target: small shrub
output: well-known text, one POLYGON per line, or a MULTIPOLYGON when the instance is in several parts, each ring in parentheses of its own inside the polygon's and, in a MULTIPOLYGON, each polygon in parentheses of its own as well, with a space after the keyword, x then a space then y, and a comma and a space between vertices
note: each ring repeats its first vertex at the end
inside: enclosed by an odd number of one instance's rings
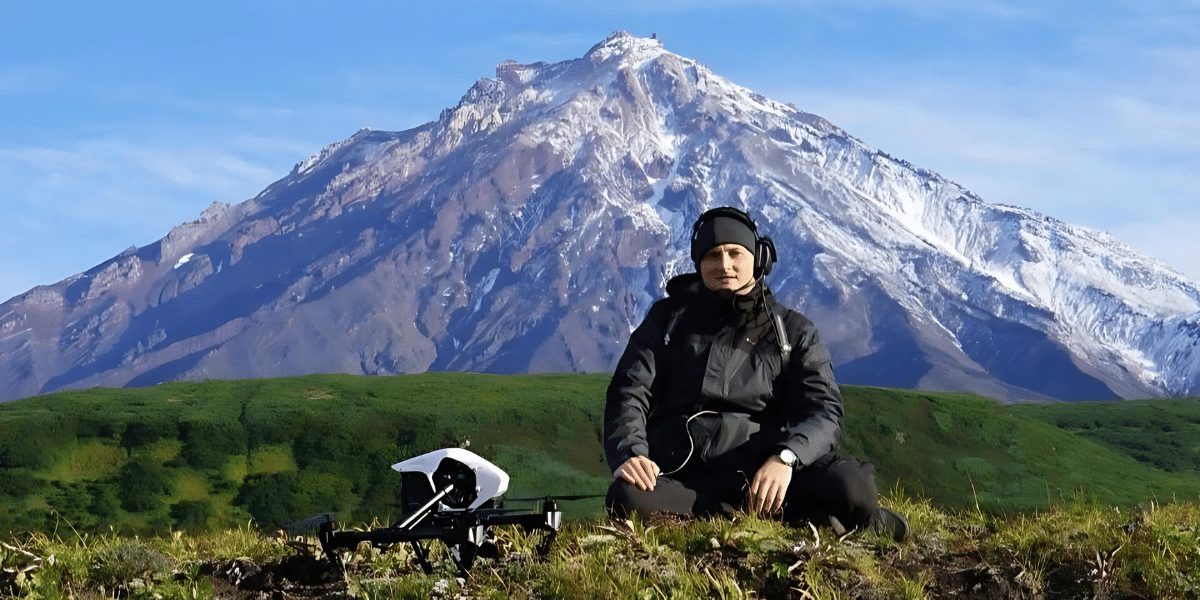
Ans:
POLYGON ((96 563, 90 579, 93 583, 107 589, 127 589, 136 580, 141 580, 144 586, 146 582, 167 580, 172 573, 173 561, 160 552, 152 548, 140 539, 118 539, 113 543, 102 547, 95 552, 96 563))
POLYGON ((207 499, 197 501, 183 500, 170 507, 169 513, 176 529, 183 530, 202 529, 215 514, 215 508, 212 501, 207 499))
POLYGON ((151 462, 137 461, 131 461, 122 467, 116 478, 122 508, 130 512, 147 511, 156 508, 160 505, 159 496, 169 491, 171 484, 170 478, 162 467, 151 462))

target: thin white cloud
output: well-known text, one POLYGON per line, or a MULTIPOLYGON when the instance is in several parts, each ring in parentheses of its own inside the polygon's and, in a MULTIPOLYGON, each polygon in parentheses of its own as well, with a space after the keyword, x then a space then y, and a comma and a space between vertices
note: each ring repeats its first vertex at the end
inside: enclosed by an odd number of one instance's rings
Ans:
POLYGON ((1137 223, 1116 226, 1110 231, 1114 236, 1133 247, 1149 255, 1157 258, 1184 274, 1193 282, 1200 283, 1200 245, 1191 242, 1200 230, 1200 209, 1176 214, 1173 219, 1144 223, 1137 223))
POLYGON ((1112 130, 1122 132, 1122 140, 1126 143, 1176 147, 1200 152, 1200 103, 1193 102, 1193 106, 1179 107, 1137 98, 1118 96, 1105 99, 1101 103, 1107 110, 1110 116, 1112 130))
POLYGON ((975 14, 991 18, 1012 19, 1023 19, 1035 14, 1040 5, 1035 3, 998 0, 984 0, 969 2, 954 0, 577 0, 569 2, 558 0, 543 0, 538 3, 546 9, 578 8, 585 7, 604 10, 614 14, 627 13, 631 15, 663 15, 721 11, 738 11, 758 7, 814 12, 870 11, 889 10, 912 14, 924 19, 947 20, 963 14, 975 14))
POLYGON ((32 285, 53 283, 74 273, 81 272, 132 245, 143 245, 168 232, 172 226, 193 219, 212 201, 236 203, 249 198, 286 172, 262 165, 227 149, 195 145, 143 144, 121 139, 101 139, 76 142, 60 147, 0 147, 0 179, 7 181, 5 193, 0 199, 0 214, 6 215, 5 235, 0 242, 0 256, 17 258, 25 267, 14 266, 8 257, 0 267, 0 301, 29 289, 32 285))
POLYGON ((8 66, 0 68, 0 94, 13 94, 43 92, 57 88, 64 83, 65 79, 60 73, 50 67, 38 68, 27 66, 8 66))
POLYGON ((136 161, 134 166, 142 168, 151 178, 161 179, 164 183, 192 190, 209 192, 219 196, 232 197, 241 192, 248 198, 281 174, 260 165, 254 164, 234 154, 221 150, 201 148, 145 148, 122 145, 116 148, 120 156, 126 156, 136 161))
POLYGON ((25 184, 32 188, 41 183, 56 187, 66 186, 82 190, 92 187, 105 189, 114 182, 124 181, 128 185, 206 193, 221 196, 243 193, 255 186, 264 187, 276 173, 265 167, 250 162, 230 152, 212 148, 168 146, 145 146, 122 140, 109 139, 80 142, 64 148, 21 147, 0 149, 0 167, 14 174, 20 173, 25 184))
POLYGON ((1007 20, 1029 18, 1039 14, 1038 4, 1000 1, 982 1, 964 2, 957 0, 842 0, 828 4, 848 5, 863 9, 876 9, 884 7, 907 12, 928 19, 948 20, 966 13, 973 13, 983 17, 1007 20))
POLYGON ((557 52, 567 49, 574 52, 580 45, 593 44, 599 41, 592 36, 579 32, 542 32, 534 30, 529 31, 507 32, 500 35, 499 39, 504 42, 527 47, 536 50, 544 50, 548 49, 557 52))

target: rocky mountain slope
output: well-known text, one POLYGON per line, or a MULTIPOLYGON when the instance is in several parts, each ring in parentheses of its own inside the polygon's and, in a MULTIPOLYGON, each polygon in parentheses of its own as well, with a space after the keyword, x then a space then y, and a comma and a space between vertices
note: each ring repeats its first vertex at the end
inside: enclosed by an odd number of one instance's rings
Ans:
POLYGON ((942 176, 879 152, 823 119, 732 84, 695 61, 669 53, 659 42, 618 32, 576 59, 553 64, 503 62, 435 121, 404 132, 362 131, 306 160, 258 195, 237 205, 217 204, 148 247, 132 248, 80 275, 29 291, 0 305, 0 400, 86 386, 140 386, 176 379, 268 377, 318 372, 382 374, 443 370, 511 372, 606 371, 614 365, 630 332, 673 274, 692 270, 686 248, 692 220, 709 207, 728 204, 749 209, 780 248, 781 260, 768 281, 781 300, 813 317, 830 347, 842 382, 976 392, 1009 401, 1200 395, 1200 290, 1181 275, 1104 234, 1015 207, 991 205, 942 176))

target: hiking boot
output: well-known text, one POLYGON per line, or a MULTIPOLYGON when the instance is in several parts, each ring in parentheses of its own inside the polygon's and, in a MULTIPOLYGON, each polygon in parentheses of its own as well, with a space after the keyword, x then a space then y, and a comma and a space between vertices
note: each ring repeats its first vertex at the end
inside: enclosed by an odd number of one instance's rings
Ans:
POLYGON ((886 508, 880 507, 870 521, 870 528, 876 533, 882 535, 890 535, 895 542, 902 542, 907 538, 910 531, 910 527, 906 518, 901 514, 886 508))

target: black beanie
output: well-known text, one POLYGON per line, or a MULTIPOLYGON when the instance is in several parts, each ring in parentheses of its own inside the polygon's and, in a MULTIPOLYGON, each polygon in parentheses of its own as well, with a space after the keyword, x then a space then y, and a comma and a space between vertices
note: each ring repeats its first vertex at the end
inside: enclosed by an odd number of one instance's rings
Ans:
POLYGON ((754 255, 757 239, 755 234, 748 225, 739 219, 723 216, 718 216, 703 222, 692 238, 691 255, 698 271, 702 258, 706 252, 715 246, 732 243, 745 247, 754 255))

